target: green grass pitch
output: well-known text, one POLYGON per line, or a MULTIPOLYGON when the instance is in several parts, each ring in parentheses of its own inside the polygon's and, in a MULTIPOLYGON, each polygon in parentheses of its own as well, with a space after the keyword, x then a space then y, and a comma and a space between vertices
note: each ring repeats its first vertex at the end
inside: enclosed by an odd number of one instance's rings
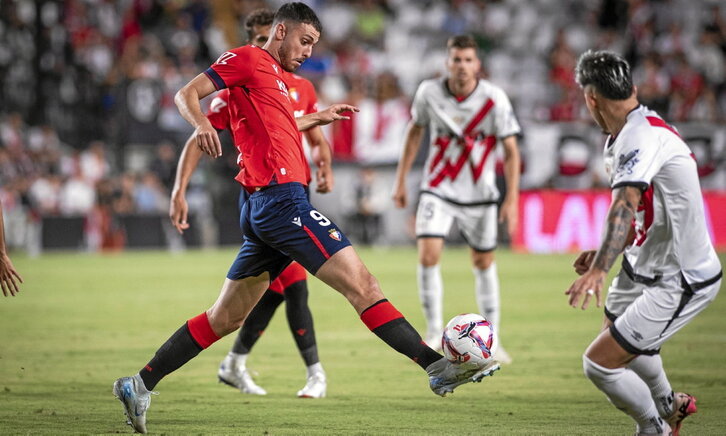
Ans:
MULTIPOLYGON (((502 337, 515 362, 481 383, 461 386, 452 397, 440 398, 430 392, 425 374, 412 362, 391 350, 367 330, 344 299, 314 278, 310 280, 310 296, 321 359, 329 378, 328 399, 300 400, 294 394, 303 386, 305 373, 281 308, 247 363, 269 395, 262 397, 244 395, 216 381, 217 366, 233 342, 231 334, 160 383, 148 414, 148 431, 158 434, 260 434, 283 435, 314 434, 379 434, 624 435, 634 433, 630 419, 610 405, 604 396, 582 375, 580 355, 599 330, 602 319, 601 309, 570 309, 563 293, 575 276, 570 266, 575 255, 529 255, 498 251, 497 256, 502 288, 502 337)), ((14 263, 26 280, 18 297, 0 299, 0 434, 69 434, 130 433, 119 402, 111 395, 112 383, 117 377, 134 374, 184 321, 206 309, 214 300, 236 249, 214 251, 192 251, 176 255, 163 252, 139 252, 110 255, 68 253, 48 254, 34 260, 17 256, 14 263)), ((709 308, 664 346, 663 356, 673 387, 697 395, 699 412, 684 423, 683 435, 726 434, 726 296, 721 295, 709 308)), ((416 253, 412 247, 386 250, 359 250, 370 270, 377 276, 387 296, 420 331, 424 326, 415 283, 416 253)), ((476 310, 469 256, 463 248, 448 248, 442 262, 445 284, 445 318, 476 310)))

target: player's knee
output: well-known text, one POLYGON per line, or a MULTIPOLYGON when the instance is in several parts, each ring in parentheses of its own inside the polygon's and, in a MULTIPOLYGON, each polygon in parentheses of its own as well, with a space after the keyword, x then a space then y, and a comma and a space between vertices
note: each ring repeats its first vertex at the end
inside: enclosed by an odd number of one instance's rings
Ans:
POLYGON ((494 257, 493 254, 488 252, 489 253, 478 253, 472 256, 472 262, 475 268, 482 270, 486 270, 486 269, 490 268, 494 261, 494 257))
POLYGON ((439 263, 440 256, 438 254, 421 252, 419 255, 419 262, 422 266, 426 267, 430 267, 435 266, 439 263))
POLYGON ((607 368, 597 363, 586 353, 582 355, 583 367, 583 371, 586 377, 592 381, 597 386, 612 382, 618 377, 623 370, 622 368, 615 368, 613 369, 607 368))

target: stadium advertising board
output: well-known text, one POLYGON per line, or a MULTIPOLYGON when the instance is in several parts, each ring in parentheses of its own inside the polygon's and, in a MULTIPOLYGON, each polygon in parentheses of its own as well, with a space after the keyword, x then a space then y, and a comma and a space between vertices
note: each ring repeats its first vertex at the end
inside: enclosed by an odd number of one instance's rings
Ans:
MULTIPOLYGON (((605 190, 579 191, 564 191, 543 190, 522 192, 520 198, 520 225, 513 242, 513 248, 517 250, 538 253, 570 252, 597 248, 600 242, 604 224, 610 202, 610 192, 605 190)), ((708 229, 717 251, 726 251, 726 222, 723 218, 726 214, 726 191, 705 191, 704 202, 708 229)))

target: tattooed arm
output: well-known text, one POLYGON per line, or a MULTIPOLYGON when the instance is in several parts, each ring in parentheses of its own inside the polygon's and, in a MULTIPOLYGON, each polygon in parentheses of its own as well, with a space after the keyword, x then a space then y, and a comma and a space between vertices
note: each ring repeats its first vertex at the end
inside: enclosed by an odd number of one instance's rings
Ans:
POLYGON ((595 295, 598 307, 601 307, 601 292, 604 280, 613 264, 626 245, 631 235, 631 225, 641 199, 642 193, 640 189, 632 186, 624 186, 613 190, 613 199, 608 213, 605 236, 587 271, 573 283, 565 293, 569 296, 569 304, 573 307, 577 307, 581 295, 585 296, 582 305, 582 309, 586 309, 592 296, 595 295))

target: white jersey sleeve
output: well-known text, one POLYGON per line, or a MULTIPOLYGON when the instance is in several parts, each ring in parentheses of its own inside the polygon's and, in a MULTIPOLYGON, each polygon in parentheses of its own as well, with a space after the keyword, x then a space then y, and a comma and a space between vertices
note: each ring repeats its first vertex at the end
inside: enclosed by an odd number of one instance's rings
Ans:
POLYGON ((652 135, 649 127, 639 126, 628 132, 627 140, 617 141, 613 144, 613 157, 611 173, 611 188, 617 188, 623 186, 635 186, 644 191, 649 187, 653 178, 658 172, 669 157, 668 150, 663 150, 657 138, 652 135))
POLYGON ((497 88, 494 94, 494 99, 497 103, 494 107, 495 121, 495 126, 498 138, 504 138, 521 133, 521 129, 513 110, 510 100, 506 95, 503 90, 497 88))
POLYGON ((411 118, 414 124, 418 126, 427 126, 430 120, 427 107, 428 105, 426 95, 428 86, 428 82, 425 81, 420 84, 414 97, 411 109, 411 118))

